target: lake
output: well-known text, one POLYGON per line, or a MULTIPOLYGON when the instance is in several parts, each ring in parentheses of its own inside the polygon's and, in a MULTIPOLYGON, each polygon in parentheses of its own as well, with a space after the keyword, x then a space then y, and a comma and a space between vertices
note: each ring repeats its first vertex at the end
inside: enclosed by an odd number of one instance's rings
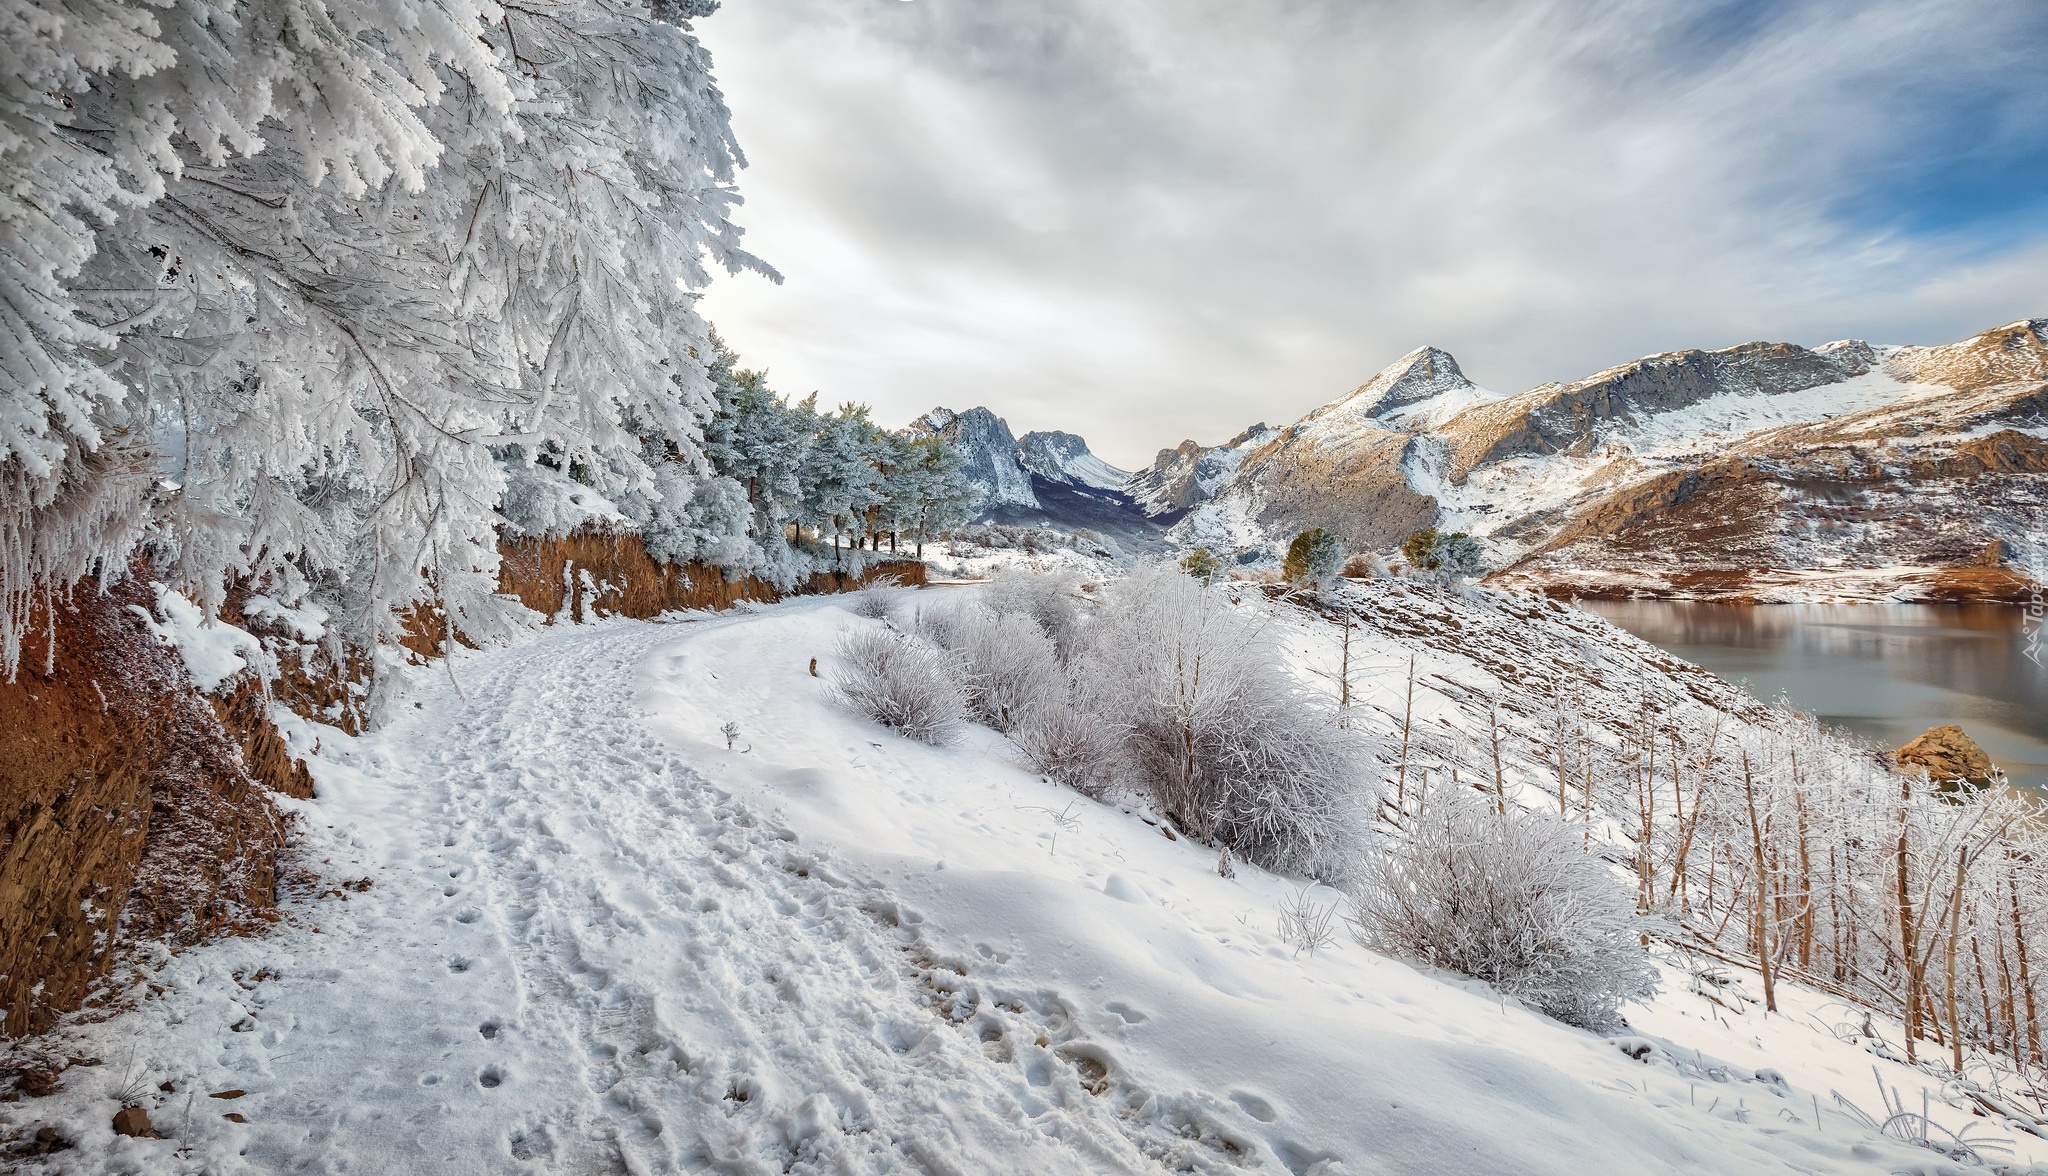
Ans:
POLYGON ((2048 668, 2029 657, 2028 613, 2019 607, 1979 605, 1735 605, 1666 601, 1582 601, 1580 605, 1643 639, 1731 681, 1740 681, 1765 701, 1782 693, 1800 710, 1895 749, 1935 724, 1960 724, 2017 784, 2048 793, 2048 668))

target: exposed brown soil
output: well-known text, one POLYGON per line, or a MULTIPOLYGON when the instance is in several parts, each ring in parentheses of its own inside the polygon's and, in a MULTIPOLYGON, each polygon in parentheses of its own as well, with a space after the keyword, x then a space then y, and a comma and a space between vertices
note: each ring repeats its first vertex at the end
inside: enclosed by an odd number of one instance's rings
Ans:
MULTIPOLYGON (((524 605, 550 617, 565 616, 578 623, 599 615, 647 619, 668 611, 694 609, 723 610, 743 601, 771 602, 785 595, 773 585, 751 576, 730 579, 718 568, 697 564, 679 566, 656 562, 646 552, 637 534, 580 533, 557 539, 518 539, 501 542, 501 590, 517 597, 524 605)), ((922 560, 885 560, 858 574, 831 572, 817 573, 791 595, 843 592, 879 578, 892 577, 906 585, 924 585, 927 571, 922 560)), ((439 653, 439 645, 427 643, 439 633, 431 629, 407 644, 417 652, 439 653)))
POLYGON ((11 1037, 43 1031, 60 1014, 80 1006, 126 936, 146 934, 182 946, 225 931, 257 925, 274 912, 277 861, 286 829, 212 707, 193 690, 181 664, 153 638, 134 608, 148 609, 151 597, 138 581, 103 592, 90 581, 39 621, 38 657, 25 658, 16 682, 0 682, 0 1030, 11 1037))
MULTIPOLYGON (((1680 565, 1595 568, 1548 565, 1539 561, 1517 566, 1489 577, 1487 583, 1509 590, 1533 590, 1556 599, 1623 600, 1638 599, 1679 599, 1731 604, 1753 604, 1805 598, 1822 588, 1811 573, 1760 566, 1754 568, 1680 565)), ((1915 569, 1905 574, 1847 569, 1833 578, 1832 594, 1844 599, 1903 599, 1929 603, 2028 604, 2037 587, 2021 573, 2008 568, 1956 567, 1915 569)))
POLYGON ((273 695, 262 682, 246 677, 232 687, 226 695, 209 699, 225 733, 237 743, 246 769, 257 781, 274 791, 302 800, 314 796, 314 782, 304 762, 291 753, 283 736, 269 716, 273 695))
POLYGON ((1963 567, 1938 570, 1925 590, 1926 598, 1933 601, 1955 603, 2004 603, 2019 604, 2028 602, 2038 588, 2027 576, 2011 568, 1999 567, 1963 567))

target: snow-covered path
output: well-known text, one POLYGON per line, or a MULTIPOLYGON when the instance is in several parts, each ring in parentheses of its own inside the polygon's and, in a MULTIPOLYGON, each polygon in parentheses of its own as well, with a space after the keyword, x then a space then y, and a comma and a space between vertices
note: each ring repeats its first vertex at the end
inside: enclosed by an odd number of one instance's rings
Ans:
POLYGON ((411 712, 376 735, 322 756, 321 800, 303 808, 328 889, 314 924, 264 940, 233 941, 169 962, 157 980, 169 990, 118 1023, 143 1053, 88 1031, 109 1066, 72 1074, 153 1089, 152 1119, 176 1141, 114 1139, 92 1101, 62 1127, 87 1146, 52 1157, 57 1170, 268 1172, 785 1172, 1089 1172, 1150 1168, 1083 1089, 1073 1066, 1028 1070, 990 1064, 984 1044, 951 1031, 931 1008, 943 995, 919 984, 914 935, 886 896, 850 881, 680 763, 645 726, 634 694, 641 663, 677 629, 625 622, 549 632, 523 647, 464 659, 458 681, 424 679, 411 712), (249 1092, 228 1102, 206 1097, 227 1088, 249 1092))
POLYGON ((1036 1090, 939 1025, 909 980, 905 932, 887 900, 836 877, 779 830, 681 765, 644 725, 634 692, 641 663, 672 631, 621 624, 567 642, 549 639, 491 665, 467 686, 468 702, 410 775, 444 784, 450 878, 473 877, 457 922, 482 909, 472 970, 503 969, 512 998, 499 1036, 506 1054, 533 1058, 548 1089, 540 1101, 521 1091, 517 1062, 498 1066, 502 1085, 469 1097, 551 1105, 502 1140, 479 1140, 483 1158, 560 1149, 566 1170, 622 1160, 625 1170, 782 1171, 830 1156, 830 1171, 980 1171, 995 1156, 1016 1172, 1121 1169, 1139 1159, 1116 1132, 1053 1104, 1080 1091, 1036 1090))
POLYGON ((1009 763, 1003 739, 979 729, 953 749, 912 744, 829 709, 805 664, 857 620, 834 602, 806 601, 673 625, 620 622, 549 629, 516 648, 470 654, 413 687, 411 710, 369 738, 331 738, 318 760, 321 799, 299 806, 321 897, 297 904, 297 925, 162 962, 158 993, 115 1021, 75 1029, 75 1048, 107 1063, 68 1072, 66 1093, 0 1110, 0 1124, 54 1123, 80 1146, 49 1158, 52 1170, 77 1172, 736 1173, 1436 1172, 1601 1173, 1852 1171, 1914 1155, 1804 1113, 1809 1094, 1733 1067, 1702 1095, 1699 1076, 1638 1064, 1608 1043, 1343 944, 1300 960, 1264 929, 1290 884, 1247 868, 1218 878, 1213 855, 1163 836, 1140 815, 1076 798, 1009 763), (115 1139, 107 1126, 123 1084, 169 1140, 115 1139), (718 727, 738 721, 741 745, 728 752, 718 727))

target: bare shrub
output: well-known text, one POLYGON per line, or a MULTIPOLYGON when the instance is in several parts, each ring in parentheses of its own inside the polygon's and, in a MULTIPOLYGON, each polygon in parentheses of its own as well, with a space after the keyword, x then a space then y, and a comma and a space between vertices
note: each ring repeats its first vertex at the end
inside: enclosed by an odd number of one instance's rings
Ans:
POLYGON ((962 642, 961 629, 963 618, 972 605, 972 601, 958 594, 919 606, 912 618, 909 630, 940 649, 957 650, 962 642))
POLYGON ((1628 892, 1602 860, 1581 848, 1582 830, 1554 817, 1515 809, 1498 814, 1489 798, 1456 786, 1429 789, 1408 831, 1365 859, 1356 879, 1350 924, 1359 941, 1372 950, 1472 976, 1560 1021, 1599 1031, 1616 1026, 1621 1004, 1654 994, 1657 974, 1638 938, 1644 927, 1628 892))
POLYGON ((1362 743, 1304 692, 1287 672, 1277 642, 1261 621, 1234 610, 1221 595, 1168 564, 1139 570, 1110 588, 1107 604, 1090 638, 1085 676, 1100 694, 1093 702, 1128 732, 1126 765, 1135 782, 1188 833, 1225 845, 1244 859, 1276 871, 1339 878, 1353 860, 1361 813, 1371 795, 1362 743))
POLYGON ((835 651, 840 664, 831 677, 831 688, 837 702, 852 712, 898 730, 907 737, 935 745, 947 743, 955 736, 966 711, 966 699, 956 664, 947 653, 919 637, 882 628, 863 627, 842 636, 835 651))

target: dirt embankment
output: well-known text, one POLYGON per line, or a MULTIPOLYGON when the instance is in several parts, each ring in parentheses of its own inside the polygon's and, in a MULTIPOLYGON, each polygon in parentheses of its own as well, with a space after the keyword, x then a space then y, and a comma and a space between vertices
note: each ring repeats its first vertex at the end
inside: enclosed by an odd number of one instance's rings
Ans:
MULTIPOLYGON (((788 592, 749 574, 730 579, 721 568, 697 563, 678 565, 656 561, 647 553, 637 534, 581 531, 565 537, 502 539, 499 590, 544 616, 580 623, 605 615, 647 619, 675 610, 724 610, 742 602, 771 602, 793 595, 827 594, 852 590, 877 579, 890 578, 907 586, 923 586, 928 572, 922 560, 866 557, 870 562, 856 571, 817 572, 788 592)), ((432 658, 442 654, 447 634, 439 614, 422 608, 409 617, 403 645, 417 656, 432 658)))
POLYGON ((520 539, 501 542, 500 589, 548 617, 567 616, 578 624, 592 617, 612 615, 646 619, 668 611, 694 609, 723 610, 743 601, 772 602, 786 595, 824 594, 849 590, 878 578, 891 577, 904 584, 921 586, 927 577, 924 562, 913 559, 885 559, 856 572, 819 572, 787 594, 753 575, 729 580, 720 569, 702 564, 675 565, 657 562, 647 554, 637 534, 580 533, 557 539, 520 539))
POLYGON ((88 581, 39 625, 36 645, 13 682, 0 682, 0 1030, 11 1037, 43 1030, 60 1014, 79 1007, 108 967, 123 936, 148 936, 181 945, 263 921, 274 909, 277 864, 286 829, 217 712, 195 692, 175 654, 160 645, 131 606, 148 608, 150 594, 134 581, 104 593, 88 581))

